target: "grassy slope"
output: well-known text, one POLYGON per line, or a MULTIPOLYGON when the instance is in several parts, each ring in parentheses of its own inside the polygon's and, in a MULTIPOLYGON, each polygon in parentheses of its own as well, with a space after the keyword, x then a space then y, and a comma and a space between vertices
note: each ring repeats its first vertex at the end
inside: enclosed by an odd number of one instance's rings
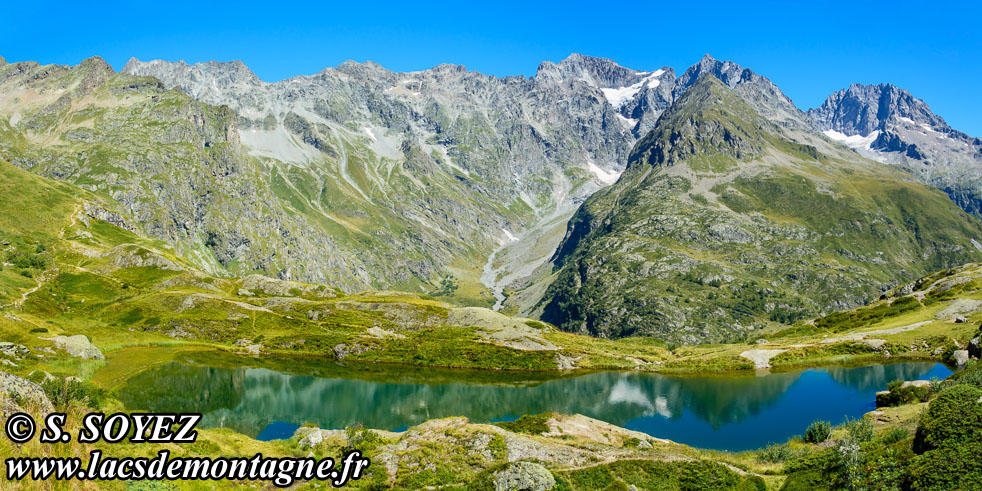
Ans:
POLYGON ((899 171, 855 157, 818 141, 815 148, 795 143, 712 77, 705 77, 659 119, 659 125, 635 147, 628 168, 617 183, 590 196, 570 222, 570 233, 557 255, 557 278, 545 296, 543 318, 566 330, 608 337, 647 335, 690 344, 748 339, 762 326, 775 326, 864 303, 879 294, 878 287, 982 257, 970 240, 982 234, 979 223, 956 207, 942 192, 914 183, 899 171))

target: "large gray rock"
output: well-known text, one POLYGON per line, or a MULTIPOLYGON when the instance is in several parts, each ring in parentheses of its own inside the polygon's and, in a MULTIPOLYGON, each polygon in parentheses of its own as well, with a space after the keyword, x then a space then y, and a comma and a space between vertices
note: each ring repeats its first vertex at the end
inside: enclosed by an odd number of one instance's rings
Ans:
POLYGON ((11 415, 18 412, 34 411, 44 414, 53 412, 54 408, 44 391, 39 385, 14 375, 4 372, 0 372, 0 411, 5 419, 11 415))
POLYGON ((495 491, 543 491, 551 489, 555 484, 555 480, 551 472, 542 465, 530 462, 515 462, 504 469, 495 473, 493 481, 495 486, 495 491))
POLYGON ((42 338, 53 342, 56 348, 63 349, 71 356, 83 359, 104 359, 104 356, 99 349, 94 346, 85 335, 65 336, 61 335, 51 338, 42 338))
POLYGON ((20 357, 25 355, 29 353, 29 349, 25 346, 15 344, 11 342, 0 342, 0 354, 12 357, 20 357))
POLYGON ((969 359, 969 350, 955 350, 952 355, 952 360, 956 366, 960 367, 965 365, 969 359))

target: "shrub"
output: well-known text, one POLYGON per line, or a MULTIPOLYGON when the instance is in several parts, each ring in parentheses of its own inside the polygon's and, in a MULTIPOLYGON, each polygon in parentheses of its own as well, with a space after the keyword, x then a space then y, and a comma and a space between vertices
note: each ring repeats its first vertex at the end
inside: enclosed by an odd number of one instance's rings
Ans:
POLYGON ((27 253, 22 251, 13 251, 7 255, 6 261, 19 268, 36 269, 44 269, 47 264, 47 260, 42 256, 38 254, 27 253))
POLYGON ((896 427, 890 430, 881 436, 880 442, 884 445, 891 445, 895 443, 899 442, 909 437, 909 432, 907 429, 896 427))
POLYGON ((493 423, 497 426, 512 432, 538 435, 549 431, 549 427, 544 423, 554 417, 555 413, 550 412, 533 415, 523 415, 514 421, 493 423))
POLYGON ((815 421, 809 425, 804 434, 803 440, 808 443, 822 443, 828 439, 832 430, 832 425, 827 421, 815 421))
POLYGON ((796 449, 786 444, 771 444, 766 447, 757 451, 756 460, 761 463, 782 463, 797 458, 803 457, 808 452, 803 449, 796 449))
POLYGON ((921 418, 915 436, 913 448, 917 454, 949 445, 957 445, 963 442, 982 442, 982 405, 978 402, 982 395, 982 389, 968 385, 956 385, 943 390, 930 404, 928 409, 921 418))
POLYGON ((846 420, 845 427, 849 434, 851 439, 859 443, 871 442, 874 438, 874 425, 872 420, 868 418, 860 418, 853 420, 846 420))
POLYGON ((903 386, 904 382, 900 380, 896 380, 888 383, 888 391, 884 393, 878 393, 876 396, 876 403, 877 407, 890 407, 926 401, 930 398, 932 391, 930 387, 918 386, 913 385, 903 386))
POLYGON ((359 423, 358 424, 344 428, 347 441, 346 450, 359 450, 364 451, 375 447, 382 439, 374 431, 364 428, 363 424, 359 423))
POLYGON ((939 490, 968 489, 977 489, 982 481, 982 459, 978 459, 982 452, 982 441, 968 441, 961 444, 945 446, 914 457, 910 464, 911 489, 935 489, 939 490))
POLYGON ((982 461, 978 457, 982 452, 982 403, 982 389, 973 384, 966 383, 963 376, 955 379, 962 382, 943 389, 931 403, 921 418, 914 438, 913 449, 917 455, 910 462, 910 487, 917 489, 962 489, 977 488, 982 479, 982 461))
POLYGON ((85 404, 92 409, 99 409, 106 394, 105 390, 89 382, 85 382, 77 380, 61 379, 57 379, 44 382, 41 386, 56 409, 64 409, 73 401, 77 401, 85 404))

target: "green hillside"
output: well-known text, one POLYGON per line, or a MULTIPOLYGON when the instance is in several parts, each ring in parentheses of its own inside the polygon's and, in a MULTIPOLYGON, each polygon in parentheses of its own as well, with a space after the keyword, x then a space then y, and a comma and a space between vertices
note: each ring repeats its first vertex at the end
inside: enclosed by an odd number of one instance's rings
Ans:
POLYGON ((554 258, 557 277, 545 296, 543 318, 565 330, 603 337, 650 336, 691 344, 746 339, 761 328, 793 322, 830 311, 857 306, 877 297, 885 286, 938 269, 980 259, 982 254, 973 240, 981 235, 982 227, 938 191, 912 182, 906 174, 768 123, 714 77, 704 76, 662 116, 655 128, 635 146, 626 172, 617 183, 600 191, 585 202, 569 224, 567 236, 554 258))

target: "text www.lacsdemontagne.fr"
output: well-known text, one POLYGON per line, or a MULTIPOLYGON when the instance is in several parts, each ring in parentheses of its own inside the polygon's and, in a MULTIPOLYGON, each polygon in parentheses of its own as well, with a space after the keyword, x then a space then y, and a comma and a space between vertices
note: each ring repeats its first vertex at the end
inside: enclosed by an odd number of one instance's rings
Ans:
POLYGON ((7 480, 45 480, 53 478, 59 480, 234 480, 267 481, 279 487, 289 487, 296 481, 313 480, 330 480, 332 485, 341 487, 351 479, 358 479, 371 462, 356 450, 349 452, 342 458, 340 470, 335 468, 334 459, 264 457, 260 453, 250 458, 231 458, 171 457, 167 450, 160 451, 156 457, 149 458, 145 457, 104 458, 100 450, 90 452, 88 464, 83 468, 82 459, 53 457, 33 458, 9 458, 5 460, 7 480))

